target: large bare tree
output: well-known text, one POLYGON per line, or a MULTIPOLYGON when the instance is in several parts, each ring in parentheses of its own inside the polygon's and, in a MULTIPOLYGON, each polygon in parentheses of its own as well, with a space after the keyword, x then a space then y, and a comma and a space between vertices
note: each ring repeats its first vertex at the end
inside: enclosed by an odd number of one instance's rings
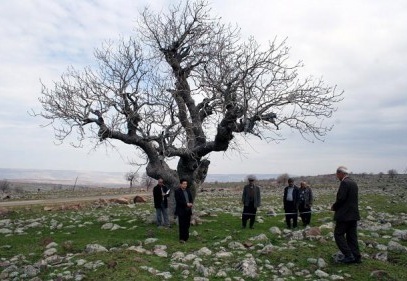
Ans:
POLYGON ((97 144, 114 144, 115 140, 135 147, 145 159, 147 175, 155 179, 161 177, 172 187, 177 186, 179 178, 187 178, 193 193, 205 179, 210 164, 209 155, 213 152, 224 152, 239 145, 235 137, 239 135, 246 137, 253 135, 268 141, 283 138, 278 129, 285 126, 297 131, 306 138, 322 139, 332 128, 322 122, 336 110, 335 104, 342 100, 342 92, 338 92, 335 87, 325 85, 324 80, 311 77, 300 79, 298 72, 302 66, 301 62, 289 63, 289 49, 284 41, 272 41, 266 46, 261 46, 253 38, 243 39, 238 28, 222 22, 219 18, 212 16, 207 0, 185 1, 170 7, 166 12, 155 12, 146 7, 139 15, 134 37, 121 39, 117 45, 109 41, 94 51, 98 67, 87 67, 80 71, 70 67, 51 88, 43 84, 40 100, 43 110, 37 114, 48 120, 54 129, 56 139, 62 141, 72 134, 78 137, 78 146, 86 137, 98 138, 97 144), (178 161, 177 167, 170 168, 171 159, 178 161))

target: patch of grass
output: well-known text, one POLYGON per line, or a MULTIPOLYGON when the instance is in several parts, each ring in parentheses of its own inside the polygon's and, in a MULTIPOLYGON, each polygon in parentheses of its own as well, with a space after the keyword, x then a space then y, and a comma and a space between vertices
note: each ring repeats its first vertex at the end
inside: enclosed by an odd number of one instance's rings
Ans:
MULTIPOLYGON (((269 230, 273 225, 282 230, 286 227, 283 215, 267 216, 268 210, 272 208, 278 213, 282 211, 282 190, 270 188, 263 188, 263 205, 258 211, 258 217, 263 223, 256 222, 254 229, 242 229, 240 215, 242 208, 240 204, 240 192, 231 193, 199 194, 196 202, 195 213, 204 212, 208 214, 202 217, 202 224, 190 227, 191 237, 187 244, 178 243, 178 229, 176 225, 169 229, 159 228, 152 224, 146 222, 145 218, 153 215, 154 211, 151 204, 137 204, 132 207, 121 205, 111 205, 101 208, 96 208, 91 205, 78 211, 46 211, 40 206, 33 206, 29 208, 16 208, 4 218, 11 221, 14 229, 20 229, 23 234, 1 235, 0 259, 5 260, 21 255, 20 265, 32 264, 42 259, 47 245, 51 242, 57 243, 57 254, 66 258, 60 267, 55 266, 43 268, 38 277, 44 280, 56 280, 58 275, 65 271, 76 273, 83 272, 87 280, 164 280, 150 271, 170 272, 173 280, 192 280, 194 276, 202 276, 192 264, 188 263, 189 274, 186 279, 181 270, 170 267, 171 255, 179 251, 185 254, 193 254, 205 246, 212 251, 211 257, 201 257, 201 264, 216 271, 225 270, 229 278, 242 277, 246 280, 254 280, 244 276, 236 268, 237 264, 249 254, 253 256, 262 273, 256 280, 272 280, 276 275, 289 281, 291 276, 284 276, 279 273, 280 267, 290 264, 293 273, 309 269, 311 277, 293 275, 291 280, 316 280, 316 276, 311 274, 318 268, 315 264, 311 264, 308 260, 322 258, 328 266, 321 269, 331 275, 345 276, 345 280, 376 280, 369 276, 371 272, 380 270, 386 273, 385 280, 407 280, 406 264, 407 260, 405 253, 389 252, 387 263, 372 258, 378 251, 375 247, 376 243, 387 245, 389 239, 382 236, 392 236, 392 230, 379 230, 374 234, 367 230, 360 230, 361 251, 368 257, 359 265, 342 265, 333 262, 332 254, 338 251, 333 238, 332 229, 324 228, 320 239, 292 240, 283 235, 272 234, 269 230), (104 253, 84 253, 87 244, 100 244, 111 251, 104 253), (151 253, 156 245, 166 245, 168 257, 160 257, 151 253), (238 242, 244 244, 253 243, 252 247, 242 250, 229 249, 229 242, 238 242), (121 227, 115 231, 101 229, 105 222, 101 217, 108 217, 108 221, 121 227), (220 259, 213 256, 220 251, 233 252, 233 257, 220 259), (81 259, 90 264, 100 261, 102 266, 95 268, 78 265, 81 259), (128 250, 129 247, 140 245, 150 253, 144 253, 128 250), (267 244, 276 247, 266 254, 259 251, 267 244), (268 238, 262 241, 251 240, 262 233, 268 238), (146 244, 146 238, 158 238, 157 242, 146 244)), ((363 190, 360 194, 362 219, 380 213, 389 214, 382 220, 402 220, 407 212, 407 206, 402 197, 394 198, 392 193, 388 194, 363 190), (392 204, 396 200, 404 204, 392 204)), ((336 189, 325 189, 317 193, 314 208, 320 211, 313 213, 311 226, 318 226, 331 223, 333 213, 329 211, 329 206, 335 200, 336 189)), ((226 278, 211 275, 209 280, 223 280, 226 278)), ((406 224, 399 224, 398 229, 406 229, 406 224)), ((397 241, 406 247, 406 241, 397 241)))

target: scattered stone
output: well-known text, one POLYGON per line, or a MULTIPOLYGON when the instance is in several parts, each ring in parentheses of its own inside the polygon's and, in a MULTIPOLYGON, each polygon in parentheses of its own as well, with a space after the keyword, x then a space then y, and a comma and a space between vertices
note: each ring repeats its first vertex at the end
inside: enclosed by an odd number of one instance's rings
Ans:
POLYGON ((270 228, 269 231, 273 234, 277 235, 281 235, 281 231, 278 227, 274 226, 270 228))
POLYGON ((233 241, 228 244, 228 248, 233 249, 234 249, 237 250, 235 249, 245 250, 246 248, 242 243, 234 241, 233 241))
POLYGON ((97 244, 88 244, 87 246, 86 244, 85 251, 87 253, 91 253, 104 252, 108 252, 108 251, 104 246, 97 244))
POLYGON ((388 251, 403 253, 407 253, 407 248, 398 243, 394 241, 390 241, 387 246, 388 247, 388 251))
POLYGON ((319 227, 311 227, 304 230, 304 236, 307 238, 321 236, 321 231, 319 227))
POLYGON ((141 196, 135 196, 133 200, 133 203, 143 203, 147 202, 145 198, 141 196))
POLYGON ((402 230, 396 229, 393 233, 393 237, 395 237, 401 240, 406 241, 407 241, 407 228, 406 230, 402 230))
POLYGON ((267 241, 269 240, 267 236, 264 234, 260 234, 257 236, 249 238, 249 240, 254 241, 267 241))
POLYGON ((388 278, 390 278, 389 274, 386 271, 382 270, 375 270, 370 273, 370 277, 372 277, 377 280, 391 280, 388 278))
POLYGON ((53 248, 50 248, 43 252, 44 257, 48 257, 53 255, 57 253, 57 249, 53 248))
POLYGON ((130 203, 129 202, 127 198, 111 198, 113 199, 109 199, 109 202, 113 203, 122 204, 126 205, 130 203))
POLYGON ((318 269, 313 273, 320 278, 328 278, 329 276, 329 274, 319 269, 318 269))
POLYGON ((258 276, 257 270, 257 265, 255 259, 254 260, 253 256, 249 255, 249 256, 239 263, 236 267, 237 270, 242 271, 242 274, 247 277, 252 278, 257 278, 258 276))
POLYGON ((201 248, 200 250, 198 250, 196 254, 199 256, 210 256, 212 253, 212 251, 206 247, 201 248))
POLYGON ((215 257, 220 258, 229 258, 233 256, 233 253, 229 252, 225 252, 221 251, 223 252, 219 252, 215 254, 215 257))
POLYGON ((107 263, 107 266, 110 270, 111 269, 117 268, 115 267, 119 264, 117 263, 119 262, 112 260, 107 263))

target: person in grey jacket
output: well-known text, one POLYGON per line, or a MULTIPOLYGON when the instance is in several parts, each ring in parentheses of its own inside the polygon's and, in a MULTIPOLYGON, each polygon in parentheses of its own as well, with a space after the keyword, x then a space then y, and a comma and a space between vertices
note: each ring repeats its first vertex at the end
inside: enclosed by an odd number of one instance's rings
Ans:
POLYGON ((311 207, 313 203, 313 195, 312 190, 306 182, 302 182, 300 183, 299 194, 299 201, 298 210, 304 227, 310 224, 311 220, 311 207))
POLYGON ((358 203, 358 185, 348 175, 347 167, 341 166, 337 168, 336 175, 340 183, 335 202, 331 208, 334 212, 334 219, 336 223, 334 231, 334 235, 335 241, 339 249, 345 257, 339 262, 346 263, 361 263, 361 256, 358 245, 357 222, 360 218, 358 203))
POLYGON ((254 175, 249 175, 248 178, 249 183, 244 186, 242 197, 242 202, 244 206, 242 216, 242 227, 246 229, 247 221, 250 220, 249 227, 253 230, 257 209, 261 204, 261 197, 259 185, 255 185, 255 181, 256 179, 254 175))

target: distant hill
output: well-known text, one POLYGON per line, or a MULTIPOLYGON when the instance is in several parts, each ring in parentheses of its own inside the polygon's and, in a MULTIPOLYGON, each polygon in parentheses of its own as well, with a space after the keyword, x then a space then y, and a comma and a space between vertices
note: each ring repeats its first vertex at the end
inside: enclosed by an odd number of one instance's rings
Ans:
MULTIPOLYGON (((237 182, 246 181, 247 174, 208 174, 206 180, 206 182, 214 182, 218 181, 219 182, 237 182)), ((266 180, 274 178, 278 178, 279 174, 254 174, 258 180, 266 180)))
POLYGON ((127 186, 128 184, 124 177, 125 173, 115 172, 86 171, 66 170, 51 170, 29 169, 16 169, 0 168, 0 179, 6 179, 12 181, 35 182, 62 184, 74 185, 76 180, 77 185, 120 185, 127 186))
MULTIPOLYGON (((12 181, 37 182, 61 184, 66 184, 73 185, 77 179, 77 185, 120 185, 127 186, 128 184, 124 177, 126 173, 118 172, 85 171, 67 170, 51 170, 29 169, 18 169, 0 168, 0 180, 4 179, 12 181)), ((247 174, 208 174, 205 182, 237 182, 246 181, 247 174)), ((259 179, 267 179, 276 178, 278 174, 256 174, 255 176, 259 179)))

